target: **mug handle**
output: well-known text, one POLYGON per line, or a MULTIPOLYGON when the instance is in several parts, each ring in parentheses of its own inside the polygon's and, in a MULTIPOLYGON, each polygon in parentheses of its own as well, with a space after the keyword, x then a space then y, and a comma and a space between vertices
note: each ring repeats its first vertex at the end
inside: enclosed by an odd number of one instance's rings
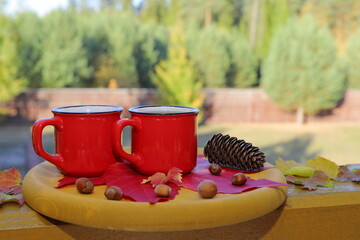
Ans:
POLYGON ((45 119, 40 119, 36 121, 33 125, 32 132, 32 139, 34 151, 41 157, 48 161, 52 163, 61 169, 64 165, 64 161, 61 155, 59 154, 52 155, 46 152, 43 147, 42 138, 42 134, 43 130, 46 126, 50 125, 54 126, 57 130, 62 130, 63 126, 63 121, 59 118, 47 118, 45 119))
POLYGON ((131 126, 135 128, 136 130, 140 130, 141 128, 141 123, 139 119, 138 118, 134 118, 130 119, 124 118, 126 119, 121 119, 116 122, 115 121, 114 127, 115 129, 113 133, 113 146, 115 150, 115 153, 121 157, 127 160, 131 163, 139 162, 140 158, 138 155, 133 154, 129 154, 123 150, 121 141, 121 137, 120 137, 123 130, 125 126, 131 126))

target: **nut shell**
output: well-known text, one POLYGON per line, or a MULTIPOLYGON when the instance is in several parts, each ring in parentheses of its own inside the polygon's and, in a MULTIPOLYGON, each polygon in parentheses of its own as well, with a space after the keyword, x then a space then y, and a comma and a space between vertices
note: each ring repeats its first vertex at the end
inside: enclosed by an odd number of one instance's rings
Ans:
POLYGON ((121 200, 123 195, 123 193, 121 189, 119 187, 115 186, 111 186, 107 187, 107 188, 104 193, 105 197, 109 200, 121 200))
POLYGON ((165 184, 160 184, 156 186, 154 190, 155 194, 159 197, 169 197, 171 193, 171 187, 165 184))
POLYGON ((214 175, 220 175, 222 171, 222 169, 220 165, 218 164, 211 164, 208 169, 209 169, 209 172, 214 175))
POLYGON ((203 180, 197 187, 199 195, 203 198, 212 198, 217 194, 218 190, 217 186, 213 181, 209 180, 203 180))
POLYGON ((93 183, 90 179, 86 178, 80 178, 76 180, 75 185, 77 189, 80 193, 88 194, 93 192, 94 188, 94 184, 93 183))
POLYGON ((247 176, 245 174, 241 173, 237 173, 233 175, 232 179, 232 183, 233 185, 237 185, 239 186, 244 185, 247 181, 247 176))

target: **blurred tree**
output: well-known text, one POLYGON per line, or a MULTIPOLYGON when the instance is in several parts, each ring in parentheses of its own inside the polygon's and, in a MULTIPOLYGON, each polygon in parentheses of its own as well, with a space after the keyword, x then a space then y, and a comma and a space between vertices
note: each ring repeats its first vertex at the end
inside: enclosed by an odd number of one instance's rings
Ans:
POLYGON ((226 87, 227 79, 227 75, 230 70, 230 65, 231 65, 229 52, 228 51, 228 39, 226 35, 220 30, 216 26, 212 25, 202 30, 197 37, 195 42, 190 45, 192 45, 190 53, 192 58, 195 62, 197 67, 200 71, 201 77, 204 82, 206 87, 226 87))
POLYGON ((143 5, 142 8, 143 8, 141 12, 141 20, 144 22, 152 22, 158 24, 164 24, 166 21, 168 8, 166 0, 145 0, 143 5))
POLYGON ((41 58, 39 62, 42 72, 42 87, 68 87, 81 86, 82 79, 89 77, 91 71, 87 64, 87 60, 85 51, 82 47, 82 38, 77 19, 73 12, 69 11, 64 12, 59 10, 52 12, 44 18, 44 33, 41 58))
POLYGON ((260 59, 265 58, 268 53, 270 45, 274 35, 280 27, 284 25, 291 15, 292 13, 289 3, 290 0, 255 0, 253 1, 245 1, 243 7, 244 12, 244 16, 241 23, 241 30, 248 38, 250 42, 250 45, 256 49, 256 52, 260 59))
POLYGON ((43 32, 42 29, 43 23, 36 13, 32 12, 23 12, 18 14, 14 20, 14 30, 15 28, 19 37, 19 52, 21 59, 19 71, 19 75, 23 78, 28 82, 28 86, 34 88, 41 87, 42 79, 41 72, 41 68, 39 65, 39 61, 41 57, 43 32))
POLYGON ((129 83, 121 82, 125 86, 119 85, 119 79, 126 79, 116 66, 114 59, 106 54, 103 54, 98 56, 97 63, 97 70, 95 73, 95 86, 98 87, 107 87, 110 83, 110 81, 115 81, 117 86, 120 87, 125 87, 130 84, 129 83))
POLYGON ((105 27, 106 35, 108 39, 109 45, 109 55, 114 61, 115 66, 119 71, 121 73, 117 79, 119 86, 124 87, 139 87, 138 76, 136 66, 135 52, 135 48, 137 44, 139 36, 139 26, 133 17, 133 16, 128 13, 118 13, 116 14, 110 15, 108 24, 105 27))
POLYGON ((257 73, 258 65, 258 61, 254 52, 249 43, 247 39, 238 32, 232 32, 230 36, 230 42, 229 47, 231 58, 231 70, 228 76, 228 86, 241 88, 248 87, 252 87, 258 84, 257 73))
POLYGON ((89 78, 84 78, 81 85, 85 87, 103 87, 107 85, 107 81, 111 78, 110 76, 106 81, 105 78, 103 69, 101 74, 99 75, 95 73, 102 67, 113 61, 113 59, 109 60, 103 59, 110 56, 110 46, 109 41, 107 36, 107 32, 104 27, 108 25, 110 21, 109 20, 110 15, 103 11, 95 12, 91 14, 80 14, 78 17, 80 26, 83 33, 83 47, 86 52, 87 63, 90 69, 94 74, 90 74, 89 78), (96 78, 101 75, 101 80, 96 78))
POLYGON ((338 48, 341 52, 345 51, 346 47, 346 43, 348 38, 360 25, 360 0, 345 0, 341 1, 335 0, 324 0, 320 1, 312 0, 307 0, 302 9, 302 14, 313 14, 321 24, 327 26, 332 32, 337 42, 338 48))
POLYGON ((358 30, 350 37, 348 41, 347 54, 347 69, 348 87, 351 88, 360 88, 360 28, 358 28, 358 30))
POLYGON ((155 66, 159 61, 161 59, 165 58, 166 54, 166 33, 165 28, 158 25, 150 24, 141 24, 139 32, 139 38, 134 51, 134 55, 136 59, 136 68, 140 87, 144 87, 149 88, 154 86, 151 79, 151 75, 153 72, 155 66))
POLYGON ((325 109, 329 109, 336 106, 338 102, 343 96, 345 88, 344 75, 339 68, 336 56, 336 45, 330 33, 326 28, 318 26, 315 20, 312 16, 306 16, 299 19, 293 19, 286 24, 275 36, 268 56, 263 64, 262 75, 262 86, 274 102, 279 106, 288 110, 297 110, 297 123, 304 123, 304 114, 315 114, 319 111, 325 109))
POLYGON ((175 26, 170 35, 170 42, 168 48, 168 57, 166 60, 162 60, 155 68, 155 74, 152 76, 153 80, 159 91, 161 104, 166 104, 188 106, 199 108, 201 108, 204 98, 201 91, 202 87, 202 83, 198 80, 195 65, 188 57, 185 42, 183 36, 183 29, 179 26, 175 26))
POLYGON ((0 102, 6 101, 17 95, 19 93, 25 88, 26 84, 24 80, 19 77, 20 58, 19 57, 17 44, 18 40, 15 33, 9 24, 10 20, 6 16, 0 15, 0 102))

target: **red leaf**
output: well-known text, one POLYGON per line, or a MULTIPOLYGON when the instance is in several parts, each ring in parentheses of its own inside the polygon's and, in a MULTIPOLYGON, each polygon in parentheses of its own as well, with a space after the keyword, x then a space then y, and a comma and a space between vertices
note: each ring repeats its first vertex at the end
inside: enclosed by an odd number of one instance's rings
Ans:
POLYGON ((240 193, 244 191, 261 187, 269 187, 284 186, 288 186, 288 184, 273 181, 266 179, 261 179, 255 180, 249 177, 245 185, 240 186, 236 186, 231 183, 231 179, 234 174, 240 172, 245 172, 243 171, 230 168, 223 168, 221 175, 213 175, 209 172, 208 168, 209 164, 206 159, 198 158, 197 162, 197 166, 194 171, 190 174, 185 175, 182 180, 182 187, 197 191, 197 187, 200 182, 206 179, 214 181, 217 185, 219 193, 240 193))
POLYGON ((148 202, 152 204, 158 202, 167 201, 175 198, 178 193, 180 187, 174 184, 168 184, 172 189, 170 196, 167 198, 157 197, 154 192, 154 188, 149 184, 140 184, 147 177, 141 175, 131 168, 128 164, 122 163, 116 163, 111 165, 104 175, 106 179, 106 184, 109 186, 117 186, 121 188, 124 194, 124 198, 139 202, 148 202))
POLYGON ((16 168, 13 168, 3 171, 0 172, 0 191, 1 193, 13 195, 18 194, 22 192, 21 186, 22 178, 20 173, 16 168))
MULTIPOLYGON (((74 185, 76 181, 79 177, 64 176, 64 177, 58 180, 58 186, 57 184, 56 188, 61 188, 70 185, 74 185)), ((106 183, 105 177, 103 176, 99 176, 101 177, 90 177, 89 179, 93 182, 95 186, 101 185, 105 185, 106 183)))

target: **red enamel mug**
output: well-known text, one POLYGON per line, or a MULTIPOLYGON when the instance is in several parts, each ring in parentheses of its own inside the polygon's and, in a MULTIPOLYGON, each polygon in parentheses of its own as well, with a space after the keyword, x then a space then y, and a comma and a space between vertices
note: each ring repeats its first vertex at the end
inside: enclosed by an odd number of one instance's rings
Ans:
POLYGON ((196 166, 197 144, 197 117, 199 110, 195 108, 181 106, 157 105, 151 106, 141 106, 130 108, 131 118, 118 120, 115 125, 114 138, 114 148, 116 153, 123 158, 131 163, 135 170, 144 175, 151 175, 157 172, 162 172, 166 174, 172 167, 176 167, 182 170, 183 173, 188 173, 196 166), (132 140, 131 144, 132 154, 128 154, 122 149, 121 142, 121 133, 124 127, 129 125, 132 126, 132 140))
POLYGON ((61 107, 52 109, 54 116, 53 118, 41 119, 36 121, 33 126, 32 133, 32 138, 34 150, 39 156, 52 163, 65 175, 76 176, 89 177, 102 175, 110 165, 116 162, 118 158, 114 153, 112 147, 112 136, 114 123, 119 120, 123 108, 118 106, 104 105, 80 105, 76 106, 61 107), (42 138, 42 134, 44 127, 50 125, 54 126, 55 132, 55 154, 51 155, 43 149, 42 138))

